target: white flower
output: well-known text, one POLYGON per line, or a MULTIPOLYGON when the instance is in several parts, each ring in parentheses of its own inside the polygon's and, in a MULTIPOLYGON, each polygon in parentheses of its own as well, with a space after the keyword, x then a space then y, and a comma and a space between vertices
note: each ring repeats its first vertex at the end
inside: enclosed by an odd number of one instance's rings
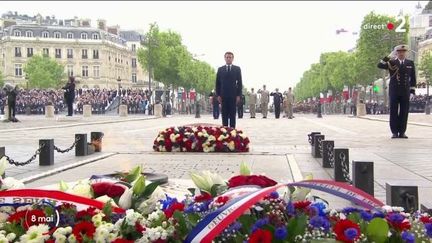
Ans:
POLYGON ((176 140, 175 135, 176 134, 171 134, 170 137, 171 142, 175 142, 175 138, 176 140))
POLYGON ((232 137, 236 137, 237 135, 237 134, 236 130, 232 130, 230 134, 231 134, 232 137))
POLYGON ((216 173, 212 173, 209 171, 203 171, 200 173, 192 173, 190 174, 191 178, 194 183, 198 188, 208 192, 210 192, 213 185, 218 184, 224 184, 224 180, 217 174, 216 173))
POLYGON ((207 153, 211 151, 211 149, 209 147, 205 146, 203 146, 203 152, 206 152, 207 153))
POLYGON ((5 235, 1 234, 0 235, 0 243, 8 243, 9 241, 6 237, 5 235))
POLYGON ((10 233, 6 235, 7 240, 11 242, 16 239, 16 234, 14 233, 10 233))
POLYGON ((135 224, 138 220, 142 218, 142 215, 140 213, 136 212, 132 209, 128 209, 126 212, 126 214, 125 219, 127 224, 131 226, 135 226, 135 224))
POLYGON ((97 213, 99 214, 95 214, 92 218, 93 219, 91 219, 93 223, 96 227, 100 227, 98 226, 102 225, 102 220, 105 215, 102 213, 97 213))
POLYGON ((102 196, 101 196, 95 199, 95 200, 100 201, 104 203, 106 203, 110 201, 112 206, 118 207, 118 206, 111 197, 110 197, 106 195, 102 196))
POLYGON ((75 185, 74 185, 72 189, 68 190, 67 192, 77 195, 89 198, 93 198, 93 193, 92 188, 89 181, 88 180, 86 181, 80 181, 75 185))
POLYGON ((235 149, 235 145, 234 141, 232 141, 227 144, 227 145, 230 150, 230 151, 234 151, 235 149))
POLYGON ((227 131, 225 128, 221 128, 221 132, 224 133, 228 132, 227 131))
POLYGON ((72 235, 69 235, 68 240, 69 243, 73 243, 77 242, 76 238, 74 234, 70 234, 72 235))
POLYGON ((0 213, 0 223, 5 223, 9 217, 9 214, 1 212, 0 213))
POLYGON ((153 193, 151 194, 150 198, 144 201, 139 205, 137 210, 141 213, 145 215, 147 215, 154 211, 156 208, 157 202, 159 202, 161 200, 165 199, 165 193, 162 188, 158 187, 157 187, 153 193))
POLYGON ((129 209, 131 207, 132 203, 133 189, 132 188, 126 189, 119 199, 119 206, 124 209, 129 209))
POLYGON ((12 177, 7 177, 4 179, 2 179, 2 184, 0 190, 18 189, 21 189, 25 187, 23 183, 19 180, 16 179, 12 177))
POLYGON ((20 241, 22 242, 31 243, 44 243, 45 241, 46 240, 50 238, 50 235, 46 234, 49 230, 49 229, 48 225, 42 224, 38 225, 34 225, 29 228, 26 233, 20 237, 20 241))

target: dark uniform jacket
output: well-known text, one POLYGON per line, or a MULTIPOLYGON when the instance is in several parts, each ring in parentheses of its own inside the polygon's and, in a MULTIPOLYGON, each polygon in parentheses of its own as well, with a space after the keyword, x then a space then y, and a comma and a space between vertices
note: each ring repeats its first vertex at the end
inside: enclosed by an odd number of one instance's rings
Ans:
POLYGON ((393 59, 387 62, 381 60, 377 66, 382 69, 388 69, 390 74, 389 95, 409 95, 410 89, 414 89, 416 86, 416 76, 414 62, 408 59, 405 59, 403 65, 401 65, 399 59, 393 59))
POLYGON ((73 101, 75 97, 75 84, 73 83, 68 82, 65 87, 61 88, 65 90, 64 97, 67 102, 73 102, 73 101))
POLYGON ((241 71, 240 67, 233 65, 231 65, 231 71, 227 71, 227 66, 225 65, 223 66, 218 68, 216 79, 216 94, 217 96, 233 98, 237 96, 241 96, 242 94, 242 78, 241 71))

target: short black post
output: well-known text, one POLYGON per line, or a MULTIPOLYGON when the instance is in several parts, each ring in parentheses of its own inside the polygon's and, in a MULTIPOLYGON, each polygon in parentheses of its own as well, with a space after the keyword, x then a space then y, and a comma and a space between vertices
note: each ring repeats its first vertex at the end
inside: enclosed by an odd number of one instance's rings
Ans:
POLYGON ((87 138, 87 134, 75 134, 75 140, 79 139, 80 140, 76 143, 75 150, 75 156, 86 156, 88 153, 87 138))
POLYGON ((321 104, 320 100, 317 106, 317 118, 322 118, 321 104))
POLYGON ((312 156, 315 158, 322 158, 320 149, 321 151, 322 142, 325 138, 325 135, 319 134, 318 134, 313 137, 314 139, 314 141, 312 147, 312 156))
POLYGON ((39 145, 41 148, 39 156, 39 165, 42 166, 47 166, 54 165, 54 139, 43 139, 39 140, 39 145))
POLYGON ((322 167, 325 168, 330 168, 334 167, 334 141, 330 140, 326 140, 322 141, 322 167))
POLYGON ((352 170, 353 186, 364 191, 372 196, 374 196, 374 169, 373 162, 356 161, 352 161, 352 170))
POLYGON ((322 134, 319 132, 310 132, 312 133, 308 134, 308 141, 311 146, 313 145, 313 138, 315 135, 322 134))
POLYGON ((91 132, 91 143, 93 144, 95 148, 95 152, 101 152, 102 148, 102 139, 104 135, 104 133, 102 132, 91 132))
POLYGON ((410 212, 418 210, 419 199, 418 194, 418 187, 416 186, 408 186, 392 184, 386 183, 386 204, 390 206, 394 206, 401 207, 405 208, 406 212, 410 212))
MULTIPOLYGON (((5 156, 5 147, 0 147, 0 159, 4 157, 2 156, 5 156)), ((6 170, 1 176, 3 179, 6 177, 6 170)))
POLYGON ((349 182, 349 149, 341 148, 335 148, 334 151, 335 160, 334 161, 334 180, 340 182, 349 182))

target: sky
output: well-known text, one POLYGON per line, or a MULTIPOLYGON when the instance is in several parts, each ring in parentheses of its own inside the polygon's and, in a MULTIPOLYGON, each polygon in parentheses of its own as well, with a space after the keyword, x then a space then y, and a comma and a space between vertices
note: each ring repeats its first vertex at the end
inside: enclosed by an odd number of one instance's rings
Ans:
MULTIPOLYGON (((260 89, 264 83, 269 90, 279 89, 286 90, 290 87, 294 87, 311 64, 318 62, 321 52, 346 51, 355 47, 358 36, 351 32, 360 32, 362 18, 372 11, 381 14, 396 16, 402 9, 405 14, 412 14, 418 1, 271 1, 114 1, 30 1, 1 1, 0 12, 14 11, 32 16, 39 13, 43 15, 54 15, 59 19, 78 17, 92 19, 92 25, 96 26, 96 19, 105 19, 108 25, 119 25, 122 30, 133 29, 147 31, 150 23, 156 22, 162 30, 170 30, 180 33, 189 51, 197 56, 196 58, 207 62, 214 68, 224 65, 223 55, 227 51, 232 51, 235 55, 234 64, 241 67, 244 85, 248 88, 260 89), (336 30, 343 28, 349 32, 337 35, 336 30)), ((424 8, 427 1, 419 1, 424 8)))

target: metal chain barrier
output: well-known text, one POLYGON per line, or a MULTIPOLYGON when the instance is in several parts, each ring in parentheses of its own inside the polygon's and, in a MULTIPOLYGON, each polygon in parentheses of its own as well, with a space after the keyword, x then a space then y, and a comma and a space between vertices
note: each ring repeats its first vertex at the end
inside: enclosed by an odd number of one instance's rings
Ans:
POLYGON ((348 183, 352 184, 352 181, 350 177, 348 165, 348 160, 347 162, 346 157, 344 153, 340 153, 339 157, 341 160, 341 166, 344 178, 348 183))
POLYGON ((38 149, 35 152, 31 158, 24 162, 18 162, 10 158, 10 157, 6 155, 2 156, 5 157, 9 164, 11 164, 17 166, 24 166, 33 162, 40 153, 41 150, 45 145, 43 142, 38 149))
POLYGON ((312 134, 308 134, 308 141, 311 146, 312 144, 312 134))
POLYGON ((328 145, 327 143, 327 148, 328 156, 331 168, 334 168, 334 160, 335 162, 334 153, 334 147, 333 145, 329 143, 328 145))
POLYGON ((75 142, 68 148, 63 150, 54 145, 54 150, 55 150, 60 153, 64 153, 68 152, 74 148, 80 139, 78 136, 75 140, 75 142))

